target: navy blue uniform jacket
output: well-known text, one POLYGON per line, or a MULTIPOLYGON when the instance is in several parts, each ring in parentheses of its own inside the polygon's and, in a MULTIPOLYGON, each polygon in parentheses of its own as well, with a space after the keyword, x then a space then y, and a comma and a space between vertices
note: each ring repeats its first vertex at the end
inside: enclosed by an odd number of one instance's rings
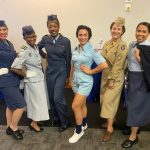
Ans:
MULTIPOLYGON (((49 65, 54 63, 55 64, 60 62, 60 64, 64 63, 65 64, 66 74, 67 72, 67 77, 68 79, 70 75, 71 63, 71 48, 70 41, 69 39, 65 37, 60 34, 59 38, 56 41, 54 45, 53 40, 51 36, 49 35, 47 35, 43 36, 42 40, 38 43, 39 51, 41 56, 45 58, 46 55, 45 54, 42 50, 42 48, 45 48, 47 52, 48 62, 49 65)), ((61 64, 59 67, 61 68, 62 66, 61 64)), ((58 67, 58 65, 56 66, 58 67)), ((49 67, 51 67, 50 65, 49 67)), ((54 67, 53 65, 52 67, 54 67)))
POLYGON ((16 51, 14 49, 13 44, 9 41, 7 39, 7 43, 3 42, 5 41, 0 40, 0 68, 5 68, 9 69, 9 72, 7 73, 8 74, 0 75, 0 88, 7 87, 9 87, 19 85, 19 77, 15 74, 10 71, 11 66, 16 56, 16 51))
POLYGON ((150 91, 150 46, 146 45, 138 45, 137 48, 141 50, 140 51, 141 62, 144 72, 144 77, 146 81, 148 91, 150 91))

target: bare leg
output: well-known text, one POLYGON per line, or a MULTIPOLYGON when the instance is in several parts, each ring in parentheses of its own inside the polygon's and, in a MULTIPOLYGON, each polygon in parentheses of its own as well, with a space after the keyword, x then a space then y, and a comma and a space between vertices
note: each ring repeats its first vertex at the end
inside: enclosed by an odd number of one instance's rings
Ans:
POLYGON ((81 95, 77 93, 77 95, 76 93, 72 104, 72 108, 74 112, 76 121, 76 128, 74 133, 72 137, 70 139, 69 137, 69 142, 72 143, 76 143, 84 134, 84 132, 82 128, 83 118, 84 116, 85 118, 87 114, 86 101, 86 96, 81 95))
POLYGON ((14 110, 12 110, 7 107, 6 110, 6 115, 7 123, 7 127, 9 127, 12 121, 13 114, 14 110))
POLYGON ((18 123, 24 111, 24 108, 20 108, 22 109, 18 109, 14 110, 11 124, 10 123, 10 128, 15 131, 18 129, 17 125, 18 127, 18 123))
POLYGON ((84 105, 86 101, 86 96, 81 95, 77 93, 74 98, 72 105, 72 109, 73 109, 75 115, 76 123, 77 125, 81 125, 82 124, 83 118, 85 116, 82 116, 87 114, 87 109, 84 105))
POLYGON ((113 123, 114 119, 112 118, 108 118, 107 121, 107 129, 102 137, 102 141, 105 142, 110 141, 112 136, 113 130, 113 123))
MULTIPOLYGON (((107 120, 106 122, 105 122, 100 126, 103 128, 107 128, 108 124, 107 120)), ((116 120, 116 119, 115 117, 113 120, 113 124, 116 120)))
POLYGON ((82 106, 81 108, 82 112, 82 114, 83 118, 87 117, 87 110, 86 101, 85 101, 82 106))
POLYGON ((134 141, 137 137, 137 131, 139 127, 131 127, 131 133, 129 137, 129 140, 134 141))
POLYGON ((37 121, 35 121, 33 120, 31 124, 31 125, 36 131, 40 131, 40 127, 38 126, 37 121))
POLYGON ((122 145, 123 148, 130 148, 131 147, 138 142, 137 132, 139 127, 131 127, 131 133, 128 139, 123 142, 122 145))
POLYGON ((107 132, 108 130, 111 134, 113 131, 113 125, 114 119, 112 118, 108 118, 107 121, 107 132))

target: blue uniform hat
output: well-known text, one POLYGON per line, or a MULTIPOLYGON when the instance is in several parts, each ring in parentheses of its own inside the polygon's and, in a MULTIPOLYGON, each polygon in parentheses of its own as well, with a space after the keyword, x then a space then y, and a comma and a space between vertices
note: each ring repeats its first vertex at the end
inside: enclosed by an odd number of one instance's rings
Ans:
POLYGON ((4 20, 0 20, 0 27, 4 27, 2 26, 6 27, 7 27, 7 26, 4 20))
POLYGON ((54 14, 48 16, 48 20, 58 20, 57 15, 52 15, 54 14))
POLYGON ((30 35, 35 33, 35 32, 32 27, 33 26, 25 26, 21 28, 23 29, 22 30, 23 36, 25 36, 30 35))
POLYGON ((52 14, 48 16, 47 21, 47 22, 50 21, 55 21, 55 23, 59 24, 59 19, 58 21, 57 15, 52 14))

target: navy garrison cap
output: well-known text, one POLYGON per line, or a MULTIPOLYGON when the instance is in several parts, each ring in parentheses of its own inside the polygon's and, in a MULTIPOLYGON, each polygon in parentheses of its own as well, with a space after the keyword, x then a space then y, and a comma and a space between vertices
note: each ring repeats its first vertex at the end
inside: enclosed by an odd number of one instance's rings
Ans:
POLYGON ((2 26, 6 27, 7 27, 7 26, 4 20, 0 20, 0 27, 4 27, 2 26))
POLYGON ((52 15, 54 14, 48 16, 48 20, 58 20, 57 15, 52 15))
POLYGON ((59 19, 58 21, 57 15, 52 14, 48 16, 47 21, 48 22, 49 21, 53 21, 59 25, 59 19))
POLYGON ((35 33, 35 32, 32 27, 33 26, 25 26, 21 28, 23 29, 22 30, 23 36, 27 36, 32 34, 35 33))

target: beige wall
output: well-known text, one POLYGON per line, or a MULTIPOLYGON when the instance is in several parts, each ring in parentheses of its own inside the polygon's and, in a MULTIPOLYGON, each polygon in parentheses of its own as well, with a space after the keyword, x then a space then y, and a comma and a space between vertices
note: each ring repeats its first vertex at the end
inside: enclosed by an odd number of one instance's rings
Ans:
POLYGON ((127 31, 124 36, 124 40, 128 43, 134 39, 134 34, 135 28, 138 23, 142 21, 150 21, 150 15, 149 10, 150 0, 133 0, 132 5, 132 12, 125 12, 124 9, 125 4, 125 0, 0 0, 0 20, 4 19, 9 27, 9 38, 14 44, 18 51, 23 42, 21 30, 22 26, 27 25, 32 25, 36 32, 38 36, 38 41, 41 39, 42 35, 47 34, 47 30, 46 25, 47 15, 52 14, 57 14, 61 24, 60 32, 64 35, 71 39, 73 49, 77 43, 75 35, 76 28, 79 24, 83 24, 87 25, 91 27, 93 32, 93 36, 91 40, 93 44, 97 46, 100 40, 106 41, 110 38, 109 29, 110 23, 119 16, 125 17, 126 21, 126 27, 127 31))

